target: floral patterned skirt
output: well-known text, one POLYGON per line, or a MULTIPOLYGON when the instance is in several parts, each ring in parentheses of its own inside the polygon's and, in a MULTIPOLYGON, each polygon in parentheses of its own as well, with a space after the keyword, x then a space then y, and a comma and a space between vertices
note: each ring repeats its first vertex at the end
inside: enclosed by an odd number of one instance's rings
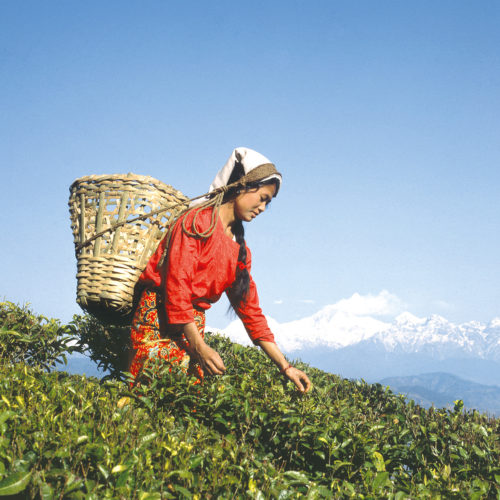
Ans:
MULTIPOLYGON (((179 364, 183 370, 201 380, 203 379, 203 372, 200 366, 190 358, 189 353, 190 349, 189 342, 181 331, 169 333, 174 325, 167 325, 165 313, 156 291, 145 289, 142 294, 134 315, 131 328, 131 338, 133 350, 133 357, 129 370, 136 380, 143 369, 151 360, 164 359, 170 363, 179 364)), ((195 323, 202 338, 204 338, 205 320, 205 312, 193 308, 195 323)))

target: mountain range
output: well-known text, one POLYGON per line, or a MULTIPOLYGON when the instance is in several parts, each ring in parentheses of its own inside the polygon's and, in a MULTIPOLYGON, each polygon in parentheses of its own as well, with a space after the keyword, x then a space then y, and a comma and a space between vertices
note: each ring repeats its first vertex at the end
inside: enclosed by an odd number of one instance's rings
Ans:
MULTIPOLYGON (((314 315, 295 321, 284 323, 279 323, 267 316, 268 322, 283 350, 290 353, 318 347, 336 350, 368 342, 381 347, 388 352, 427 353, 441 359, 457 356, 471 357, 500 362, 500 318, 495 318, 488 325, 476 321, 460 324, 455 324, 438 315, 433 315, 428 318, 419 318, 408 312, 398 315, 391 324, 370 316, 350 314, 337 310, 331 306, 327 306, 314 315)), ((222 330, 232 339, 241 343, 249 343, 240 321, 235 320, 222 330)))
MULTIPOLYGON (((460 324, 456 324, 436 314, 426 318, 420 318, 408 312, 393 313, 399 306, 395 297, 387 292, 382 292, 376 296, 362 296, 355 294, 350 298, 325 307, 311 316, 295 321, 280 323, 268 316, 268 322, 281 349, 291 358, 299 358, 316 367, 350 378, 362 378, 373 383, 391 377, 433 372, 446 372, 484 385, 500 385, 500 317, 486 323, 475 321, 460 324)), ((235 342, 248 344, 249 340, 240 321, 235 320, 222 330, 235 342)))

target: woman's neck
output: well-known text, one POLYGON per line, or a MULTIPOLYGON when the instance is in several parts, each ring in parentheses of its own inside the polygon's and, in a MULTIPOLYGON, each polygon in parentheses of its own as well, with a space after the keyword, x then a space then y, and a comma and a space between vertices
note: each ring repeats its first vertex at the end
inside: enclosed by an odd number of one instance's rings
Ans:
POLYGON ((234 235, 233 226, 236 221, 236 217, 234 211, 234 204, 230 201, 225 203, 220 207, 219 212, 219 216, 223 225, 224 231, 231 239, 234 235))

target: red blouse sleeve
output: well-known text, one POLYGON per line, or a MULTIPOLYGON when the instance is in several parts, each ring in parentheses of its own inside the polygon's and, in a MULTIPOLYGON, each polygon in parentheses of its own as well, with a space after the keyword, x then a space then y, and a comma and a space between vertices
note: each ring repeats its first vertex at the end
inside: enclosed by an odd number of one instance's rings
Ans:
MULTIPOLYGON (((250 275, 250 281, 249 290, 246 299, 239 304, 234 304, 231 298, 229 289, 227 294, 239 318, 241 319, 250 338, 255 345, 259 341, 266 341, 276 343, 274 336, 269 327, 266 319, 260 307, 256 284, 250 275)), ((247 268, 250 274, 251 263, 251 255, 247 246, 247 268)))
POLYGON ((181 221, 178 221, 173 231, 169 244, 169 248, 165 280, 164 285, 165 308, 169 324, 183 324, 193 322, 194 320, 192 300, 192 285, 196 270, 200 248, 200 240, 186 235, 182 228, 181 221))

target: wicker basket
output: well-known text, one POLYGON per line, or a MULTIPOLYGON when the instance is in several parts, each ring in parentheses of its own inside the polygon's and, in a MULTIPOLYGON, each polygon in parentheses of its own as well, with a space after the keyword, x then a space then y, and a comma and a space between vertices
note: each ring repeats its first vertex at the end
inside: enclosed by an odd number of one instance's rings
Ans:
POLYGON ((168 225, 187 205, 187 198, 179 191, 151 177, 130 174, 114 175, 92 175, 77 179, 70 187, 69 206, 77 260, 77 302, 82 308, 108 323, 121 324, 129 321, 133 308, 135 284, 162 237, 168 225))

